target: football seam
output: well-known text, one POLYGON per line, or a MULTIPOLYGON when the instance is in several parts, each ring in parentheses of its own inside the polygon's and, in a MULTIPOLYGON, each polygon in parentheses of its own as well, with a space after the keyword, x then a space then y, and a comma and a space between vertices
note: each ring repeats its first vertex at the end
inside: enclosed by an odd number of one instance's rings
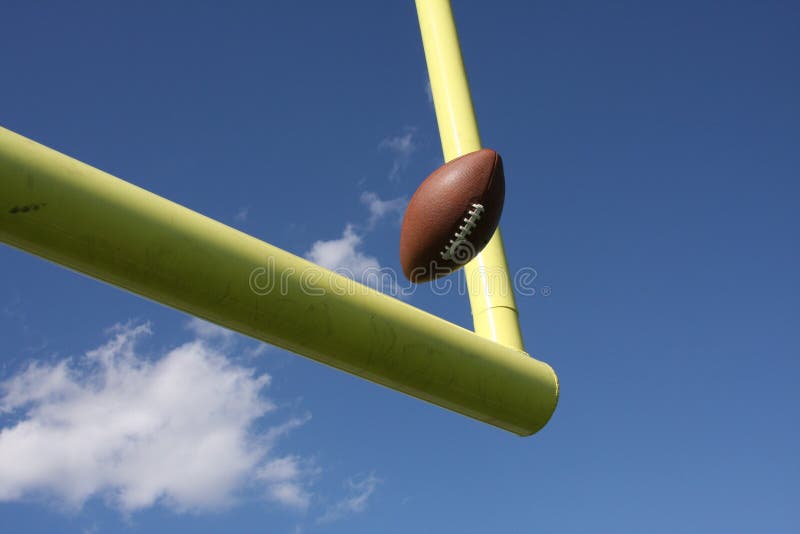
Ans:
POLYGON ((449 244, 440 252, 441 258, 447 261, 452 260, 457 249, 464 243, 475 228, 478 222, 485 211, 483 204, 473 203, 472 208, 468 211, 467 216, 463 220, 465 224, 459 226, 459 230, 455 232, 454 238, 449 240, 449 244))

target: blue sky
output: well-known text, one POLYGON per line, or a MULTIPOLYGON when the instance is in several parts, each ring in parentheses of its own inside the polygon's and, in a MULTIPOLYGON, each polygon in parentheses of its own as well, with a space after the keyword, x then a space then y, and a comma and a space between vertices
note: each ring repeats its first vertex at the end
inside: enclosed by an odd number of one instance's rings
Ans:
MULTIPOLYGON (((800 393, 800 284, 798 280, 800 93, 798 8, 789 2, 497 2, 456 2, 455 10, 484 144, 504 155, 508 194, 502 223, 511 269, 535 268, 537 294, 518 300, 527 350, 556 367, 562 386, 559 408, 543 432, 523 439, 220 329, 7 247, 0 248, 0 424, 0 522, 8 532, 762 532, 797 532, 800 528, 800 393), (219 435, 218 448, 193 446, 219 435)), ((0 19, 1 125, 302 256, 330 264, 398 268, 399 218, 404 202, 441 158, 413 2, 211 3, 6 2, 0 19)), ((420 288, 407 300, 463 326, 471 324, 465 296, 420 288)))

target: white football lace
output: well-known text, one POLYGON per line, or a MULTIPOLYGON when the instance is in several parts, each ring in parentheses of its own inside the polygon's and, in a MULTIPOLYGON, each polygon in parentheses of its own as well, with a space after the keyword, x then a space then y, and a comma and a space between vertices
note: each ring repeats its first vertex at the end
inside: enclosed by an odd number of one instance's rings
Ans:
POLYGON ((450 239, 449 243, 441 253, 441 257, 445 260, 452 260, 457 249, 463 244, 474 229, 485 210, 484 205, 477 204, 472 204, 472 208, 468 212, 468 216, 463 219, 464 224, 459 226, 459 228, 455 235, 454 239, 450 239))

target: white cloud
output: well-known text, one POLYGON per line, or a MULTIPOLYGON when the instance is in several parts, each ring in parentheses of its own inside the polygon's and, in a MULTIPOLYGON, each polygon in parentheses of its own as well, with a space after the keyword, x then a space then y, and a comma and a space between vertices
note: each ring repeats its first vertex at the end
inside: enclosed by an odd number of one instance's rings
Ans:
POLYGON ((372 473, 362 478, 356 478, 348 479, 345 483, 347 494, 344 498, 328 507, 324 514, 317 519, 317 523, 328 523, 333 522, 353 514, 362 512, 366 509, 368 501, 376 489, 381 480, 372 473))
POLYGON ((366 225, 357 230, 357 226, 351 223, 346 225, 340 238, 331 240, 319 240, 313 243, 310 249, 304 254, 305 258, 321 266, 334 271, 378 290, 403 298, 398 290, 397 277, 393 270, 381 266, 378 259, 362 251, 363 236, 374 229, 378 221, 391 215, 396 215, 398 222, 402 217, 407 201, 404 196, 388 200, 381 199, 376 193, 367 191, 361 194, 360 200, 368 209, 370 214, 366 225))
POLYGON ((318 474, 319 470, 311 466, 304 466, 303 460, 297 456, 293 455, 275 459, 264 465, 257 473, 257 478, 268 483, 268 499, 288 507, 305 510, 309 507, 312 495, 308 490, 305 483, 308 479, 318 474))
POLYGON ((275 501, 294 508, 310 499, 306 476, 298 469, 292 470, 286 458, 299 465, 298 457, 273 458, 271 453, 277 440, 309 419, 297 417, 257 432, 254 423, 276 409, 273 403, 262 395, 271 377, 232 363, 230 359, 201 339, 188 342, 152 360, 138 355, 135 342, 150 333, 148 325, 115 327, 107 343, 81 357, 50 364, 34 364, 0 384, 0 410, 12 421, 0 429, 0 501, 12 501, 44 495, 69 508, 80 508, 89 498, 98 497, 127 513, 159 504, 181 511, 215 509, 232 504, 239 489, 258 481, 275 501))
POLYGON ((383 139, 379 144, 379 148, 390 151, 394 155, 393 164, 389 174, 389 180, 396 180, 399 174, 408 164, 411 154, 416 150, 417 146, 415 139, 415 129, 408 129, 404 134, 383 139))
POLYGON ((220 349, 231 350, 235 348, 240 354, 249 358, 255 358, 265 354, 271 346, 263 342, 253 339, 226 328, 196 317, 191 317, 184 325, 186 329, 193 333, 197 338, 212 344, 220 349))
POLYGON ((366 254, 360 250, 362 243, 362 236, 356 232, 354 225, 347 223, 341 238, 327 241, 321 240, 315 242, 304 257, 317 264, 382 292, 402 297, 404 296, 398 290, 397 278, 391 269, 381 267, 379 261, 373 256, 366 254))
POLYGON ((321 240, 312 244, 311 249, 304 255, 307 259, 321 266, 347 275, 357 280, 361 280, 365 273, 374 269, 380 269, 380 264, 376 258, 363 253, 359 249, 362 243, 362 237, 357 234, 352 224, 347 224, 341 238, 327 241, 321 240))
POLYGON ((215 324, 196 317, 192 317, 185 324, 186 328, 192 332, 197 337, 204 340, 209 340, 230 341, 236 334, 236 332, 215 324))
POLYGON ((378 221, 390 215, 394 215, 399 222, 402 218, 407 202, 406 196, 388 200, 383 200, 374 192, 365 191, 361 195, 360 199, 362 203, 366 205, 370 213, 368 224, 368 228, 373 228, 378 221))
POLYGON ((389 149, 399 155, 403 156, 407 156, 411 154, 415 148, 413 137, 413 131, 409 131, 402 135, 383 139, 380 144, 380 147, 389 149))

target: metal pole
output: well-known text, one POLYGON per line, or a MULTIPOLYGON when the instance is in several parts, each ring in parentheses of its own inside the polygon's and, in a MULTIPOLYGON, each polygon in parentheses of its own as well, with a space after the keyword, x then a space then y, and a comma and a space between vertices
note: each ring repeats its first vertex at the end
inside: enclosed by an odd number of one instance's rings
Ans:
MULTIPOLYGON (((417 0, 416 5, 445 161, 449 161, 464 154, 478 150, 482 147, 454 20, 449 0, 417 0)), ((474 327, 477 334, 514 348, 524 350, 512 285, 508 270, 501 234, 499 228, 492 239, 479 256, 465 266, 464 270, 469 290, 474 327)))

